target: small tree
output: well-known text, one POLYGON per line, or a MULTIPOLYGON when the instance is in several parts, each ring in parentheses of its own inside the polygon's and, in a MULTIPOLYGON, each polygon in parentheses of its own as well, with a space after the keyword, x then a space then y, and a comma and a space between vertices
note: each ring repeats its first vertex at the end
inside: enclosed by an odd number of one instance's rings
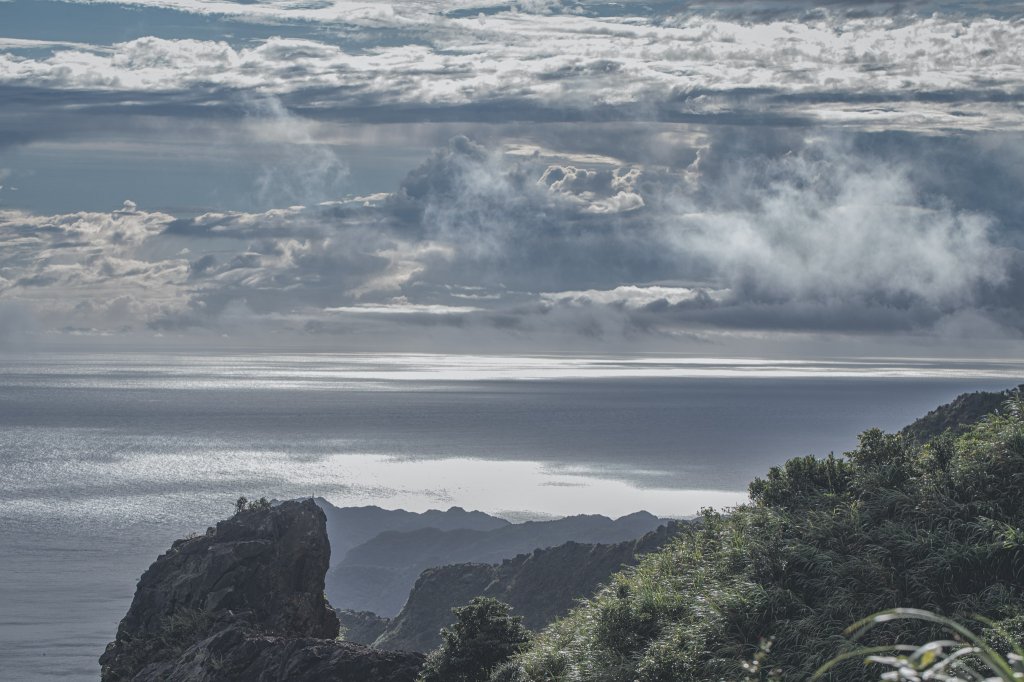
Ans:
POLYGON ((452 609, 457 619, 455 623, 441 631, 442 644, 429 655, 420 674, 419 682, 485 682, 493 671, 523 649, 530 639, 530 632, 521 623, 522 617, 510 616, 510 606, 495 599, 486 597, 476 597, 466 606, 452 609))
POLYGON ((251 501, 244 496, 240 496, 235 503, 235 509, 236 513, 240 513, 244 511, 258 511, 268 509, 271 507, 271 502, 264 497, 251 501))

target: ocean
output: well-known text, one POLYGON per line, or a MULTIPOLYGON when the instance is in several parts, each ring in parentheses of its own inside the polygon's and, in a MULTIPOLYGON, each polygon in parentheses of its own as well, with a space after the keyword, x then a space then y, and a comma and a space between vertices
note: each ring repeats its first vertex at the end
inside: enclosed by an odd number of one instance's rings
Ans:
POLYGON ((663 516, 689 516, 705 506, 726 507, 743 502, 748 481, 791 456, 845 451, 855 446, 857 433, 874 426, 893 431, 963 391, 1003 389, 1024 381, 1021 363, 878 360, 783 362, 697 358, 517 357, 405 355, 216 355, 42 354, 0 357, 0 675, 6 680, 97 679, 97 659, 129 605, 139 575, 175 538, 204 529, 230 513, 237 496, 283 498, 319 495, 341 506, 369 504, 419 510, 457 505, 518 519, 586 513, 617 516, 641 509, 663 516))

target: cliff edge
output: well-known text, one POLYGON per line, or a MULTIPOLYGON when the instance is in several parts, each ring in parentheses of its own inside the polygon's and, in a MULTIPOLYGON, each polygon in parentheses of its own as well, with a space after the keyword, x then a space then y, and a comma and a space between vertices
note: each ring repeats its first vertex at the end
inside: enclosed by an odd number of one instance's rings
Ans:
POLYGON ((413 682, 423 659, 419 654, 375 650, 337 640, 339 621, 324 596, 324 578, 329 565, 330 550, 324 514, 312 500, 284 502, 276 506, 242 511, 209 529, 205 535, 176 541, 141 577, 130 609, 119 625, 116 637, 100 658, 102 682, 164 680, 168 681, 273 680, 308 681, 330 679, 342 682, 413 682))

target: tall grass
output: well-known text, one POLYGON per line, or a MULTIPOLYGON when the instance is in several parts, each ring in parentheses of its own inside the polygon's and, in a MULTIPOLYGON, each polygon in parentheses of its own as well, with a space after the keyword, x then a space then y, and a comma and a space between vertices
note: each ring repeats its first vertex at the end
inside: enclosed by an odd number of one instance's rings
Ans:
POLYGON ((935 680, 954 682, 1012 682, 1024 680, 1024 649, 1006 633, 999 630, 991 620, 981 617, 980 622, 997 631, 1012 651, 1006 655, 1000 654, 986 639, 953 620, 930 612, 916 609, 898 608, 874 614, 853 625, 844 633, 855 640, 877 625, 899 619, 916 620, 939 626, 953 638, 932 641, 919 646, 893 644, 860 648, 834 658, 819 668, 810 681, 819 680, 834 667, 847 660, 862 659, 866 665, 879 666, 887 670, 881 674, 881 680, 901 680, 912 682, 935 680))

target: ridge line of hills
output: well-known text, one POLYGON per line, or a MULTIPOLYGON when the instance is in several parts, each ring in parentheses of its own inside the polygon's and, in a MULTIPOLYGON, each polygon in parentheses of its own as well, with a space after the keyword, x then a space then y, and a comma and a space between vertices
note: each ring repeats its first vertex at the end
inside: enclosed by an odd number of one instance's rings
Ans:
MULTIPOLYGON (((638 512, 614 519, 601 515, 579 515, 544 521, 528 521, 514 524, 479 512, 427 512, 419 516, 404 511, 394 514, 378 509, 368 513, 365 508, 356 508, 356 513, 363 518, 371 517, 378 532, 360 544, 352 544, 354 536, 344 525, 353 512, 348 509, 334 507, 322 499, 316 501, 327 514, 329 534, 332 540, 332 561, 326 580, 327 593, 331 603, 352 611, 368 611, 383 617, 392 617, 398 614, 421 573, 426 569, 452 564, 468 563, 491 564, 539 549, 557 546, 570 541, 589 544, 612 544, 634 540, 668 522, 646 512, 638 512), (341 535, 340 549, 334 550, 333 540, 341 535), (429 526, 430 521, 442 523, 442 528, 429 526)), ((363 536, 370 534, 365 525, 361 530, 363 536)))

